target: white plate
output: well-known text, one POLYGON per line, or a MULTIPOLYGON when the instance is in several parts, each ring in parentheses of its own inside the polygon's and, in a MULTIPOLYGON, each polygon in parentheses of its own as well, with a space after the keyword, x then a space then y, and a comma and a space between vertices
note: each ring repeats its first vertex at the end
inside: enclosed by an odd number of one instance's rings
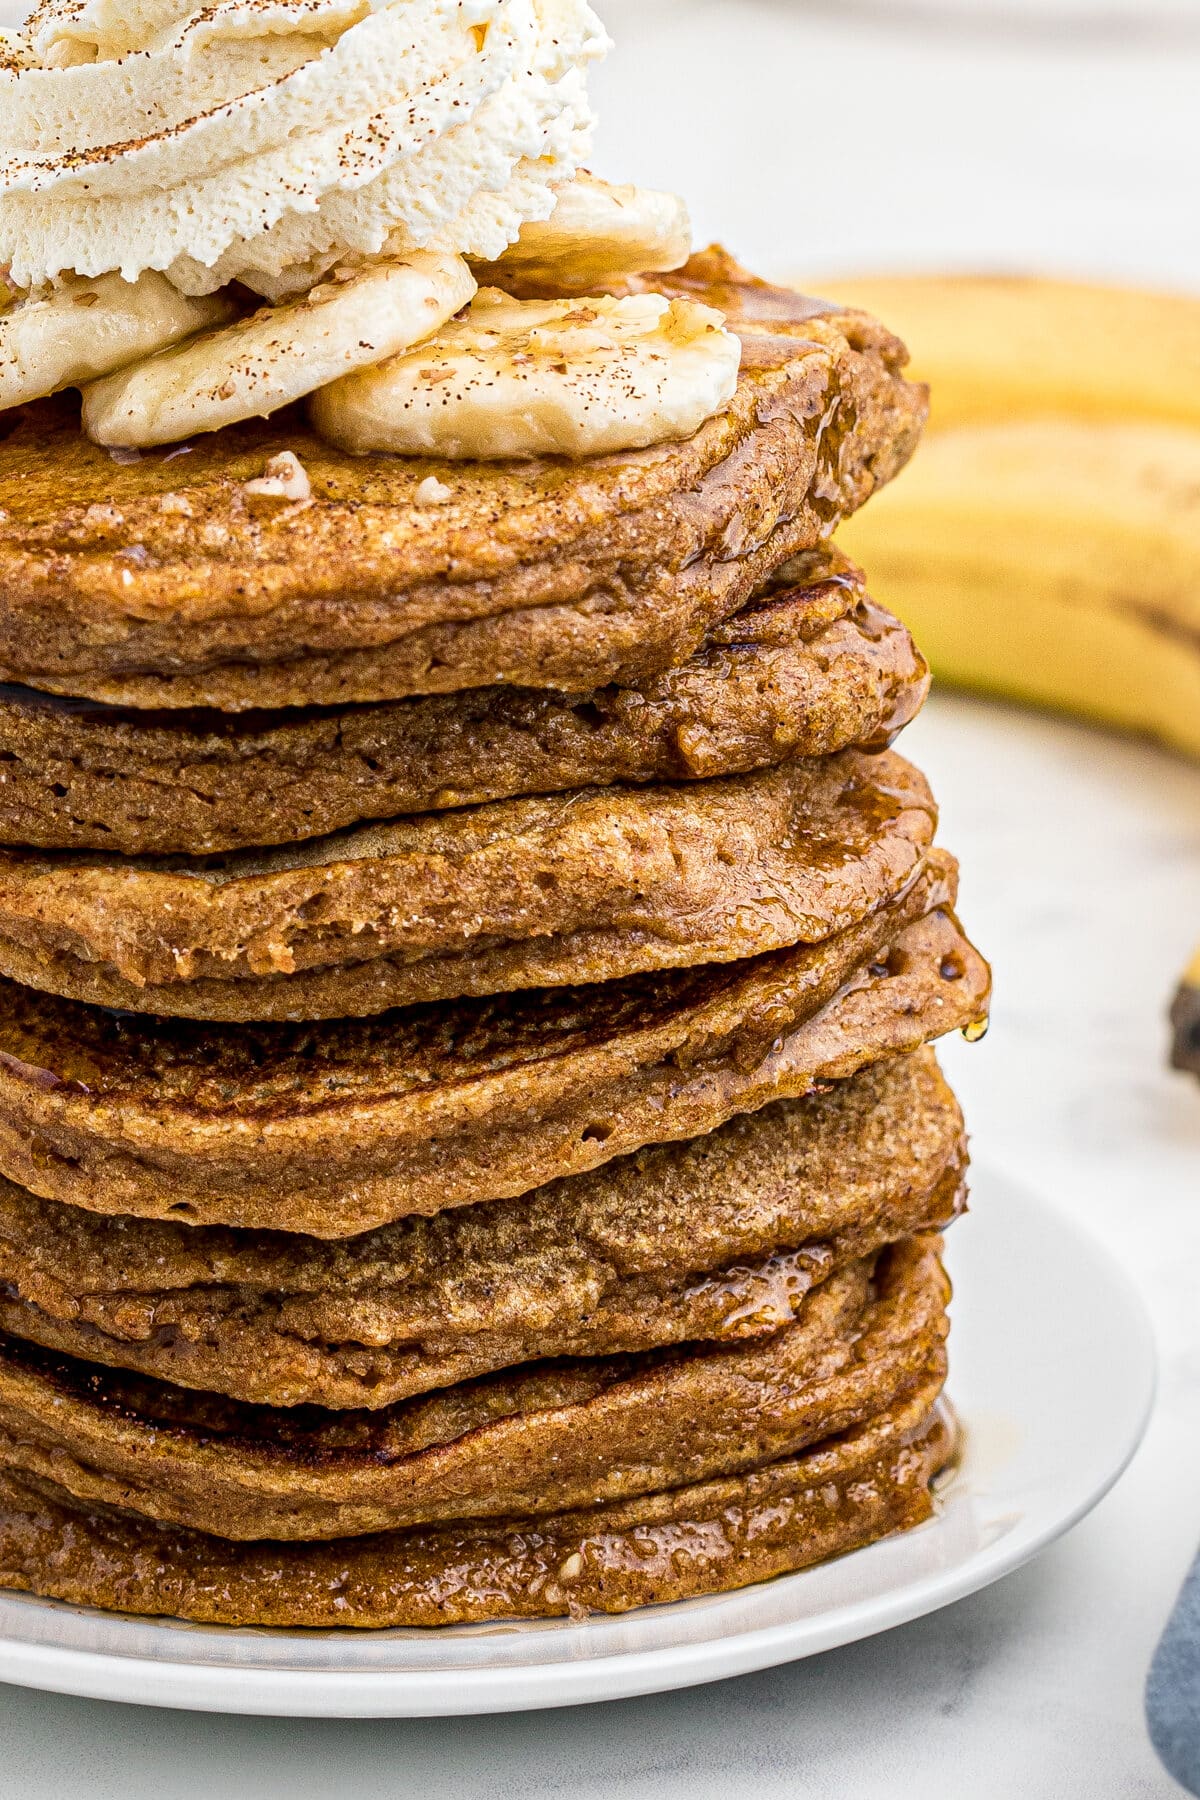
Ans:
POLYGON ((1110 1258, 1059 1212, 994 1174, 975 1171, 972 1214, 950 1234, 955 1285, 951 1390, 966 1429, 965 1455, 928 1525, 822 1566, 736 1593, 584 1622, 364 1633, 266 1632, 124 1618, 19 1595, 0 1595, 0 1681, 93 1697, 202 1710, 309 1716, 432 1716, 521 1710, 614 1699, 703 1683, 814 1654, 890 1628, 955 1601, 1016 1568, 1079 1520, 1117 1480, 1142 1435, 1154 1394, 1154 1353, 1150 1328, 1139 1298, 1110 1258))

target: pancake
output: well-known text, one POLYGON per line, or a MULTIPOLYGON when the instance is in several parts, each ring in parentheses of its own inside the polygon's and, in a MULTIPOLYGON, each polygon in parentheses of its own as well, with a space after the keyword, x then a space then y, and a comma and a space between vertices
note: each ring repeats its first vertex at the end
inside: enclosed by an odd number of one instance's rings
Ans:
POLYGON ((361 827, 329 838, 183 866, 80 852, 0 851, 0 974, 73 998, 129 1010, 223 1020, 337 1018, 460 996, 611 980, 647 971, 737 960, 843 931, 904 889, 929 851, 937 818, 924 778, 896 754, 848 751, 721 780, 523 798, 361 827))
POLYGON ((0 1330, 75 1356, 258 1404, 372 1408, 540 1357, 610 1355, 688 1341, 735 1341, 768 1335, 791 1321, 807 1292, 831 1272, 905 1235, 945 1227, 964 1204, 965 1145, 960 1112, 929 1050, 876 1065, 827 1092, 736 1118, 705 1139, 643 1151, 517 1198, 402 1222, 345 1242, 98 1216, 0 1183, 0 1330))
POLYGON ((977 1026, 986 1014, 990 977, 944 904, 953 891, 953 865, 941 856, 901 899, 826 943, 737 964, 508 1000, 417 1008, 364 1021, 222 1030, 103 1013, 12 986, 0 987, 0 1172, 32 1192, 98 1211, 345 1237, 405 1216, 516 1195, 654 1143, 688 1139, 777 1099, 797 1096, 955 1029, 977 1026))
POLYGON ((360 822, 587 786, 722 777, 773 765, 791 756, 825 756, 854 745, 882 749, 919 708, 928 687, 928 670, 904 626, 866 597, 860 572, 829 546, 798 560, 786 588, 767 590, 709 634, 699 652, 682 666, 628 687, 601 687, 579 694, 496 687, 369 706, 242 713, 145 711, 63 699, 28 688, 0 688, 0 843, 47 848, 200 855, 316 837, 360 822))
POLYGON ((14 1340, 0 1341, 0 1468, 51 1480, 79 1500, 234 1539, 315 1540, 456 1520, 548 1513, 615 1501, 760 1467, 859 1424, 944 1376, 947 1285, 935 1236, 906 1239, 879 1256, 835 1271, 804 1300, 794 1322, 763 1342, 675 1348, 628 1357, 536 1363, 369 1412, 255 1407, 74 1361, 14 1340))
POLYGON ((926 390, 903 380, 904 347, 871 318, 792 298, 790 316, 746 325, 736 396, 687 442, 580 461, 560 459, 492 464, 346 455, 317 439, 296 409, 212 433, 188 446, 117 461, 81 434, 76 410, 60 399, 13 411, 0 453, 0 680, 118 704, 145 707, 251 708, 380 701, 501 683, 579 691, 612 682, 633 683, 694 655, 713 625, 737 612, 780 563, 821 541, 911 456, 926 412, 926 390), (245 490, 281 451, 295 453, 311 480, 312 499, 282 506, 245 490), (416 496, 431 475, 451 496, 436 503, 416 496))
POLYGON ((761 1470, 571 1514, 460 1525, 313 1544, 237 1543, 171 1528, 110 1510, 81 1508, 55 1483, 0 1476, 0 1586, 116 1611, 175 1616, 211 1624, 333 1628, 431 1627, 462 1623, 624 1612, 636 1607, 736 1589, 844 1553, 927 1520, 933 1509, 931 1482, 955 1454, 955 1428, 934 1381, 857 1429, 761 1470))

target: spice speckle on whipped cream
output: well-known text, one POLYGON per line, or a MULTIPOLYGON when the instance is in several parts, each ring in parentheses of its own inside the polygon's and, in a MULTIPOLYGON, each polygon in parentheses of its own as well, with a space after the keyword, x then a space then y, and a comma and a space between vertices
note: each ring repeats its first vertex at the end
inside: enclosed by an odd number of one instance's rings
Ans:
POLYGON ((0 258, 21 288, 35 288, 68 270, 84 276, 162 270, 186 293, 207 294, 236 279, 273 299, 303 290, 344 257, 431 248, 486 259, 498 257, 525 223, 551 214, 555 186, 571 178, 586 157, 593 121, 586 94, 586 69, 609 48, 603 27, 584 0, 223 0, 202 7, 185 0, 43 0, 20 31, 0 36, 0 109, 6 126, 0 164, 0 258))

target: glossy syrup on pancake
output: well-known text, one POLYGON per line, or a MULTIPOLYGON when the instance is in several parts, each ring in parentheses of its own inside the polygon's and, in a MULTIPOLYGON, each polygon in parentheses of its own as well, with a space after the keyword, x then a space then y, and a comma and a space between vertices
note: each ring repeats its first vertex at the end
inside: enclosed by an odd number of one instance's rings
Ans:
POLYGON ((129 1010, 227 1020, 340 1017, 465 995, 611 980, 652 970, 737 960, 798 942, 817 942, 863 918, 909 886, 930 850, 937 815, 924 778, 894 753, 845 752, 719 780, 529 797, 358 827, 330 838, 201 861, 129 859, 82 852, 0 852, 0 971, 38 988, 129 1010))
POLYGON ((989 973, 945 906, 953 892, 954 865, 942 856, 896 901, 826 943, 734 964, 510 999, 416 1008, 365 1020, 219 1030, 178 1021, 126 1019, 8 986, 0 1022, 0 1172, 37 1193, 103 1211, 349 1236, 401 1216, 523 1193, 557 1176, 580 1172, 647 1144, 696 1136, 775 1099, 802 1094, 986 1016, 989 973))
POLYGON ((12 1339, 0 1345, 0 1468, 53 1480, 76 1497, 226 1537, 319 1540, 442 1521, 549 1512, 621 1499, 758 1467, 862 1423, 944 1374, 948 1286, 939 1260, 940 1238, 903 1239, 877 1256, 834 1270, 801 1301, 793 1321, 765 1340, 675 1347, 631 1356, 537 1362, 372 1411, 256 1407, 63 1358, 12 1339))
POLYGON ((97 1215, 0 1182, 0 1329, 58 1351, 259 1404, 373 1408, 535 1358, 617 1354, 686 1341, 737 1341, 769 1335, 791 1320, 807 1292, 836 1269, 904 1235, 946 1226, 965 1202, 965 1146, 960 1111, 927 1050, 874 1065, 824 1092, 736 1117, 706 1138, 648 1149, 510 1200, 452 1209, 342 1241, 97 1215))
POLYGON ((132 706, 252 708, 383 700, 501 683, 579 691, 609 682, 634 683, 693 656, 712 627, 738 611, 779 565, 822 540, 911 456, 926 412, 926 391, 903 380, 904 347, 872 319, 831 309, 757 335, 746 321, 741 380, 733 401, 686 442, 588 460, 488 465, 413 458, 356 458, 334 451, 287 411, 198 439, 184 457, 156 452, 120 466, 80 434, 76 415, 58 402, 39 403, 15 416, 0 452, 0 679, 132 706), (313 491, 304 504, 261 507, 246 487, 283 451, 299 457, 313 491), (431 478, 450 497, 430 506, 417 494, 431 478))
POLYGON ((956 1430, 937 1375, 917 1392, 858 1428, 761 1470, 571 1514, 508 1519, 312 1544, 238 1543, 156 1524, 117 1509, 81 1506, 54 1482, 0 1475, 0 1583, 73 1603, 216 1624, 333 1629, 430 1626, 609 1613, 726 1591, 807 1567, 926 1521, 933 1511, 933 1481, 955 1454, 956 1430))
POLYGON ((574 693, 499 687, 372 705, 240 713, 110 707, 14 686, 0 689, 0 751, 7 779, 0 786, 0 842, 46 848, 199 855, 321 836, 360 822, 587 786, 717 778, 852 747, 882 748, 915 713, 927 690, 928 671, 905 628, 868 598, 860 572, 827 545, 790 565, 785 587, 769 587, 711 633, 694 658, 632 687, 607 686, 574 693))

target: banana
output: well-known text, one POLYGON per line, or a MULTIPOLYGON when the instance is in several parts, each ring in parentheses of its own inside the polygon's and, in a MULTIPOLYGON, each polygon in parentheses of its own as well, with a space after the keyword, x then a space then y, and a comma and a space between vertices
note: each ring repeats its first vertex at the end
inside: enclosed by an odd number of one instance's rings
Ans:
POLYGON ((300 300, 259 310, 216 331, 211 330, 85 387, 82 423, 92 439, 104 445, 142 447, 173 442, 251 417, 267 415, 351 370, 382 359, 428 336, 472 297, 476 285, 464 261, 456 256, 417 251, 399 259, 342 267, 300 300))
POLYGON ((1080 418, 1159 420, 1200 426, 1200 298, 1033 278, 1009 277, 870 277, 820 282, 815 290, 880 317, 905 340, 913 354, 913 374, 931 384, 933 431, 969 422, 1058 415, 1080 418))
POLYGON ((1171 1009, 1170 1018, 1173 1031, 1172 1066, 1180 1070, 1192 1072, 1200 1076, 1200 945, 1196 951, 1182 978, 1171 1009))
POLYGON ((722 315, 694 302, 656 296, 518 301, 494 289, 482 289, 468 310, 425 343, 373 368, 349 375, 313 395, 309 410, 316 429, 334 444, 356 453, 383 451, 454 458, 527 458, 550 454, 587 456, 687 438, 732 397, 737 381, 741 344, 724 327, 722 315))
POLYGON ((584 295, 616 276, 676 269, 686 261, 691 251, 691 226, 685 202, 675 194, 607 183, 585 172, 559 188, 555 208, 547 221, 526 223, 516 241, 496 263, 475 266, 480 284, 531 297, 550 295, 584 295))
POLYGON ((70 386, 82 385, 148 356, 201 329, 221 323, 232 315, 233 307, 222 297, 198 299, 183 296, 162 274, 147 272, 132 283, 113 273, 90 279, 71 276, 42 291, 16 295, 0 314, 0 409, 23 404, 70 386))
POLYGON ((1200 756, 1200 431, 1177 424, 1054 419, 965 426, 933 433, 900 483, 885 489, 845 527, 838 541, 872 572, 872 593, 906 620, 938 675, 948 680, 1154 735, 1176 748, 1200 756))

